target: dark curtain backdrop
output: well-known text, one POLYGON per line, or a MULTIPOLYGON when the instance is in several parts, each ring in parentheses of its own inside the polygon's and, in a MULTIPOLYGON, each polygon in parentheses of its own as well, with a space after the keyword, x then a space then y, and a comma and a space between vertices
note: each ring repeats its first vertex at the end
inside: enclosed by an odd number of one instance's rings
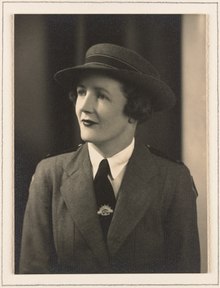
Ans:
POLYGON ((160 151, 172 158, 181 159, 181 116, 180 73, 181 63, 180 58, 181 48, 181 15, 15 15, 15 21, 15 218, 15 269, 17 273, 19 258, 23 216, 28 194, 28 188, 37 163, 48 154, 59 153, 69 148, 77 146, 80 142, 78 127, 72 106, 68 99, 67 94, 53 79, 53 75, 57 70, 82 63, 84 54, 88 47, 94 44, 104 42, 119 44, 135 50, 147 58, 159 71, 162 79, 166 81, 173 89, 177 97, 177 106, 168 112, 155 114, 149 122, 138 127, 137 136, 160 151))

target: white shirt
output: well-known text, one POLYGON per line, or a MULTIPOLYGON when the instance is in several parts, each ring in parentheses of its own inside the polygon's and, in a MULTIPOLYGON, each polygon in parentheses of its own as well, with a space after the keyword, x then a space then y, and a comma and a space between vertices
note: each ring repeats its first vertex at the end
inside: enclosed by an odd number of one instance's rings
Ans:
MULTIPOLYGON (((135 141, 133 137, 131 144, 121 151, 111 157, 107 158, 110 167, 111 173, 108 177, 110 181, 114 191, 115 196, 117 199, 119 189, 126 169, 127 164, 133 152, 134 148, 135 141)), ((100 163, 104 158, 96 149, 94 145, 92 143, 88 143, 88 149, 91 162, 93 171, 93 179, 94 179, 98 169, 100 163)))

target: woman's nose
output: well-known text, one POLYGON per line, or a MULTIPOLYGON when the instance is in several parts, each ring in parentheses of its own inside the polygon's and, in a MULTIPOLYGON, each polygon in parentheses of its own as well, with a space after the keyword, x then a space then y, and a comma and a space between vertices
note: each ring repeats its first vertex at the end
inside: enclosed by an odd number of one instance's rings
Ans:
POLYGON ((84 97, 82 97, 81 104, 81 110, 85 112, 90 112, 91 114, 94 110, 95 104, 95 98, 93 94, 94 93, 92 93, 88 91, 84 97))

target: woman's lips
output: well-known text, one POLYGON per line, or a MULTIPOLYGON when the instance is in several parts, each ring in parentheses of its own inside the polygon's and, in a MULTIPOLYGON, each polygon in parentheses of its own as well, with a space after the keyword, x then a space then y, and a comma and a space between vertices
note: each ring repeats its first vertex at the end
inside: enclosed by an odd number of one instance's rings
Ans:
POLYGON ((83 119, 81 122, 83 123, 83 125, 88 127, 91 126, 99 124, 98 123, 92 120, 88 119, 83 119))

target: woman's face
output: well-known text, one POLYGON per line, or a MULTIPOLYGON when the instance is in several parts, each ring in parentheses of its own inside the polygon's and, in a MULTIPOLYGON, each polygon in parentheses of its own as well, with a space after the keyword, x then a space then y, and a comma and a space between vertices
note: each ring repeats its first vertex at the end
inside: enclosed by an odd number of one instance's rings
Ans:
POLYGON ((82 79, 79 83, 77 87, 76 113, 79 123, 82 140, 93 143, 99 148, 106 147, 110 148, 118 147, 122 149, 128 145, 134 136, 136 123, 130 123, 129 118, 124 113, 124 108, 127 101, 122 91, 122 84, 116 80, 113 79, 106 76, 95 75, 91 75, 82 79))

